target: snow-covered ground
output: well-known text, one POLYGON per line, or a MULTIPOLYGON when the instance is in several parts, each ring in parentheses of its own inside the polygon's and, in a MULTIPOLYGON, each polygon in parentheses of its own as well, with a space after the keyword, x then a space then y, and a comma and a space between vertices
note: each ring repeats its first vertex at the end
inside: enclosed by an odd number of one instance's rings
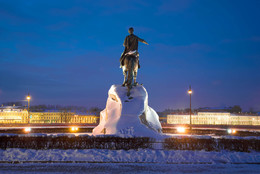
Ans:
POLYGON ((260 152, 253 152, 249 153, 243 152, 239 152, 223 151, 217 152, 213 151, 209 152, 205 151, 171 150, 154 150, 148 149, 128 150, 116 150, 96 149, 74 150, 71 149, 67 150, 52 149, 46 150, 20 149, 13 148, 13 149, 0 150, 0 162, 23 162, 21 161, 45 162, 49 161, 60 162, 114 162, 147 163, 172 163, 176 164, 187 163, 192 163, 196 164, 203 163, 217 164, 236 163, 260 163, 260 152))
MULTIPOLYGON (((0 174, 11 173, 178 173, 206 173, 210 174, 223 173, 239 173, 244 174, 255 173, 259 173, 260 169, 260 152, 252 152, 248 153, 244 152, 220 151, 221 152, 211 151, 212 152, 202 151, 176 150, 155 150, 149 149, 127 150, 88 149, 82 150, 75 150, 71 149, 67 150, 53 149, 43 150, 25 149, 12 148, 8 149, 0 149, 0 174)), ((166 135, 180 138, 190 136, 194 138, 202 138, 253 139, 259 139, 260 137, 248 137, 226 136, 204 135, 192 135, 168 134, 166 135)), ((87 136, 92 135, 87 133, 75 133, 67 134, 24 134, 18 136, 87 136)), ((0 134, 0 136, 11 136, 15 134, 0 134)))
POLYGON ((236 173, 245 174, 259 173, 260 169, 260 165, 252 164, 157 164, 145 164, 109 163, 71 163, 63 164, 65 163, 53 164, 31 164, 25 163, 27 164, 0 164, 0 174, 20 173, 19 174, 27 173, 25 174, 32 173, 81 173, 79 174, 86 173, 114 173, 112 174, 119 173, 145 173, 149 174, 160 173, 171 173, 178 174, 182 173, 189 174, 191 173, 210 174, 236 173))

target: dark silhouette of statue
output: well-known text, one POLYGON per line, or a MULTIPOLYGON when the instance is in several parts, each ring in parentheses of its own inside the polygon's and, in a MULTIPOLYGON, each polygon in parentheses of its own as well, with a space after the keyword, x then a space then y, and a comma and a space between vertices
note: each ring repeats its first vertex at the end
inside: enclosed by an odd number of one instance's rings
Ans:
POLYGON ((127 54, 131 52, 135 54, 138 59, 138 68, 140 68, 139 59, 138 46, 138 42, 140 42, 144 43, 148 45, 148 43, 144 40, 133 34, 134 30, 131 26, 128 31, 130 35, 126 36, 125 40, 124 41, 123 46, 125 47, 124 51, 121 56, 120 59, 120 67, 123 67, 124 65, 124 60, 127 55, 127 54))
POLYGON ((133 34, 134 29, 131 26, 128 31, 130 35, 127 36, 124 41, 124 45, 125 49, 121 56, 120 61, 120 67, 121 67, 123 71, 124 79, 122 86, 127 86, 127 95, 129 98, 130 100, 130 91, 133 86, 137 86, 138 84, 136 80, 137 80, 137 74, 138 70, 140 67, 139 62, 138 43, 139 41, 144 43, 148 45, 148 44, 145 40, 141 39, 133 34))

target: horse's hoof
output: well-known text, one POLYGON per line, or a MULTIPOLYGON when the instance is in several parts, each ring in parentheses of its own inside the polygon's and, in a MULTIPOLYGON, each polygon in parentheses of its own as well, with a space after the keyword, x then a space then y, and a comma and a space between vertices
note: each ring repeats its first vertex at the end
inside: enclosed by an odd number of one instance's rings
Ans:
POLYGON ((139 84, 137 81, 136 84, 135 82, 133 86, 138 86, 139 84))

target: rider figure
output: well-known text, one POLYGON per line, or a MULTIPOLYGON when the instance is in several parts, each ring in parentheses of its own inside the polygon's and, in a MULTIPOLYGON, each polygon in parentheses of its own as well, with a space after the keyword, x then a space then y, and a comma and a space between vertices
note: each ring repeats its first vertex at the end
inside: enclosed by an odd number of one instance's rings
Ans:
POLYGON ((139 60, 138 45, 138 41, 144 43, 148 45, 148 43, 144 40, 133 34, 134 30, 131 26, 128 31, 130 35, 126 36, 125 40, 124 41, 123 45, 125 48, 125 49, 120 58, 120 67, 123 67, 124 65, 124 58, 126 57, 127 53, 128 53, 131 51, 135 52, 136 56, 138 59, 138 68, 140 68, 139 60))

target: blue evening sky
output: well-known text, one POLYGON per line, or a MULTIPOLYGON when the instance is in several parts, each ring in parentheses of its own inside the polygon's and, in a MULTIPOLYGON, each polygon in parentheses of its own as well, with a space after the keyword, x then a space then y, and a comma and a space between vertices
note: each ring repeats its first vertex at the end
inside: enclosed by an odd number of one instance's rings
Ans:
POLYGON ((149 104, 158 111, 168 108, 184 108, 189 106, 188 86, 191 84, 194 91, 193 98, 193 107, 241 105, 244 110, 254 109, 260 111, 260 0, 164 0, 158 1, 146 0, 120 0, 116 1, 110 0, 95 1, 79 0, 0 0, 0 103, 10 101, 23 101, 29 90, 32 96, 32 104, 51 104, 92 106, 105 107, 108 90, 112 84, 122 84, 123 76, 119 64, 119 58, 124 48, 122 44, 129 27, 134 27, 136 35, 146 40, 150 45, 139 44, 140 59, 141 67, 138 77, 139 83, 143 83, 149 94, 149 104))

